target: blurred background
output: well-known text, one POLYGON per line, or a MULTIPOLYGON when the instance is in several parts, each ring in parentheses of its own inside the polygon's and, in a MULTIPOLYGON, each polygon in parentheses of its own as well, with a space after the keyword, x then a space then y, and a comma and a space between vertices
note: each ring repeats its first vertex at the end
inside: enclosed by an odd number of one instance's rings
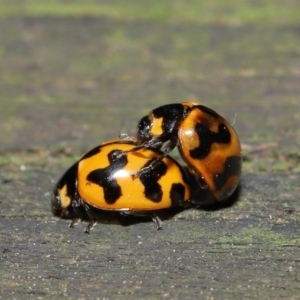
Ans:
POLYGON ((226 117, 235 126, 243 144, 245 160, 244 171, 299 171, 300 117, 300 4, 298 0, 279 1, 275 0, 225 1, 221 0, 203 1, 194 0, 136 1, 111 0, 107 1, 37 0, 0 0, 0 7, 0 129, 2 161, 6 163, 14 159, 26 162, 26 154, 38 153, 39 160, 61 152, 77 156, 107 139, 115 138, 121 133, 134 134, 137 121, 155 107, 172 102, 195 101, 210 107, 226 117), (16 151, 21 153, 23 157, 13 158, 16 151))
POLYGON ((299 273, 300 83, 300 0, 166 0, 162 1, 130 0, 0 0, 0 264, 1 268, 0 299, 54 298, 59 299, 240 299, 299 299, 299 273), (207 210, 187 210, 164 222, 164 231, 157 232, 151 223, 140 223, 125 227, 112 224, 99 224, 90 235, 83 233, 86 223, 72 230, 68 228, 69 221, 53 218, 50 209, 51 193, 55 183, 63 173, 81 154, 106 140, 117 138, 120 133, 135 134, 136 123, 152 109, 165 104, 183 101, 199 102, 215 110, 233 123, 242 143, 244 160, 241 189, 237 203, 225 209, 207 210))

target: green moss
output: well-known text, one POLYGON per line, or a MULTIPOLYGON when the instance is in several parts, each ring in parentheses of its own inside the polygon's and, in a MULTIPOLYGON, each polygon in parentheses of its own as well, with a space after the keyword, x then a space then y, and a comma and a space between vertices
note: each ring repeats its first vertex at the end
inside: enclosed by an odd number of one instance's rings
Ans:
POLYGON ((123 1, 119 0, 109 1, 96 1, 92 0, 84 1, 75 1, 51 0, 47 1, 29 0, 23 2, 6 0, 1 2, 1 16, 5 17, 13 15, 42 16, 56 16, 60 17, 73 16, 77 17, 86 16, 108 16, 116 19, 139 20, 147 20, 163 22, 182 22, 205 23, 210 22, 227 23, 235 25, 252 22, 260 22, 265 24, 292 23, 296 23, 300 18, 300 14, 299 5, 296 0, 284 1, 265 0, 260 2, 254 1, 241 1, 233 0, 224 2, 220 0, 206 1, 202 1, 192 0, 185 2, 179 0, 153 1, 123 1))
POLYGON ((251 244, 260 244, 269 245, 273 247, 275 246, 273 245, 282 246, 287 243, 290 244, 300 244, 300 238, 288 238, 279 233, 274 232, 273 230, 267 227, 257 226, 259 227, 250 227, 243 229, 238 233, 231 236, 224 236, 219 238, 218 242, 233 244, 237 244, 241 243, 248 247, 250 243, 251 244))

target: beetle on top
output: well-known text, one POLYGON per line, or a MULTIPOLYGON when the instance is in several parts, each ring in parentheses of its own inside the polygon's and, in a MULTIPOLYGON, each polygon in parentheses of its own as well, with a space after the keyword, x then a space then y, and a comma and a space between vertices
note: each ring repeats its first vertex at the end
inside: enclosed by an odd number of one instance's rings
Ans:
MULTIPOLYGON (((143 117, 138 124, 137 131, 137 146, 130 150, 132 152, 142 148, 160 148, 165 144, 162 155, 150 164, 147 168, 155 168, 156 164, 166 156, 177 146, 183 159, 187 164, 191 173, 196 176, 201 189, 208 189, 211 195, 208 199, 200 199, 194 198, 193 201, 196 205, 204 203, 210 204, 227 199, 236 190, 241 176, 242 156, 240 141, 236 132, 226 119, 213 110, 203 105, 190 102, 177 103, 161 106, 151 111, 148 115, 143 117)), ((143 168, 134 175, 138 177, 148 170, 147 169, 143 168)))

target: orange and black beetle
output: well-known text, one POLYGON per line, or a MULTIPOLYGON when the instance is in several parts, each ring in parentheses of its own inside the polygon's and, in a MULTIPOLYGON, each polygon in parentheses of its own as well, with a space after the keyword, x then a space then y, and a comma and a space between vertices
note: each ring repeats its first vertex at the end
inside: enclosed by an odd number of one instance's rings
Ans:
MULTIPOLYGON (((163 150, 163 155, 155 161, 147 168, 152 168, 177 146, 184 161, 188 164, 190 172, 197 176, 198 182, 202 189, 208 189, 211 195, 210 199, 192 199, 196 205, 203 203, 209 204, 226 199, 234 192, 240 180, 242 161, 242 154, 240 142, 237 134, 233 128, 226 119, 208 107, 198 104, 190 102, 165 105, 157 108, 150 112, 148 116, 143 117, 138 124, 137 133, 137 146, 130 151, 136 151, 137 149, 150 147, 161 148, 164 143, 167 143, 163 150)), ((138 178, 146 170, 145 168, 135 174, 138 178)))
POLYGON ((148 169, 147 166, 165 154, 159 150, 148 148, 137 149, 133 152, 128 151, 136 145, 131 139, 110 141, 96 147, 81 157, 79 161, 69 168, 56 185, 52 196, 51 205, 53 214, 60 217, 73 219, 70 228, 83 219, 91 220, 86 230, 87 234, 92 229, 99 219, 100 212, 107 211, 117 211, 123 214, 149 215, 157 225, 158 230, 162 228, 162 222, 154 212, 172 207, 184 207, 189 204, 190 190, 187 175, 180 165, 172 157, 166 156, 156 164, 155 168, 148 169), (132 174, 144 168, 148 170, 135 179, 132 174), (129 153, 120 155, 124 151, 129 153))

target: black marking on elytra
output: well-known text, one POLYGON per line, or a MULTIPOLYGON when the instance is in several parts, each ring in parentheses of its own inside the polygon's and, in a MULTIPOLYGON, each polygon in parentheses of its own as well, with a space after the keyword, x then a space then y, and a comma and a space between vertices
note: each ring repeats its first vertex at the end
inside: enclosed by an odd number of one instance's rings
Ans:
POLYGON ((225 184, 226 184, 228 179, 232 176, 236 175, 239 176, 241 171, 241 157, 237 156, 232 156, 227 158, 224 164, 224 169, 222 173, 219 173, 215 174, 213 180, 217 191, 221 190, 225 184))
POLYGON ((184 106, 183 105, 179 103, 174 103, 176 104, 169 104, 161 106, 153 110, 152 112, 155 118, 162 118, 160 117, 171 119, 176 118, 179 116, 177 115, 182 116, 184 110, 184 106))
POLYGON ((89 151, 81 157, 81 160, 83 160, 91 157, 101 152, 101 146, 98 146, 89 151))
POLYGON ((220 118, 220 115, 213 110, 205 106, 201 105, 197 105, 192 108, 194 109, 198 109, 204 112, 205 113, 210 115, 215 118, 220 118))
POLYGON ((183 105, 178 103, 179 104, 170 104, 162 106, 157 108, 152 111, 154 117, 158 119, 163 117, 162 127, 163 134, 159 138, 164 142, 171 138, 169 137, 172 135, 177 135, 179 123, 182 121, 184 112, 184 107, 183 105))
POLYGON ((64 185, 67 185, 67 191, 68 191, 67 195, 72 197, 73 198, 76 191, 76 182, 78 170, 78 162, 76 162, 69 168, 61 178, 57 184, 57 189, 61 189, 64 185))
POLYGON ((184 200, 185 191, 185 187, 180 183, 173 183, 170 192, 170 197, 172 205, 172 207, 180 206, 184 200))
POLYGON ((121 188, 113 176, 117 171, 124 169, 128 162, 126 155, 120 155, 121 150, 112 150, 108 155, 109 162, 109 166, 105 168, 99 169, 94 170, 87 175, 87 180, 96 184, 102 187, 104 192, 104 198, 107 204, 111 204, 115 203, 119 199, 122 194, 121 188))
MULTIPOLYGON (((61 190, 65 185, 66 187, 66 196, 67 196, 73 201, 77 191, 76 187, 76 183, 78 168, 78 162, 77 162, 71 166, 65 173, 58 182, 54 190, 51 201, 51 206, 53 214, 57 216, 60 216, 62 212, 61 205, 61 200, 59 194, 59 190, 61 190)), ((71 212, 71 205, 68 209, 69 213, 71 212)))
POLYGON ((201 123, 197 123, 195 127, 195 131, 197 132, 199 138, 200 144, 199 146, 189 151, 192 158, 197 159, 204 159, 210 153, 211 149, 213 143, 219 143, 226 144, 230 143, 231 139, 231 135, 227 127, 223 124, 219 124, 218 128, 218 132, 214 132, 209 129, 205 124, 201 123))
MULTIPOLYGON (((158 203, 162 200, 163 192, 161 186, 158 182, 159 179, 166 174, 167 170, 167 166, 163 161, 159 161, 159 163, 152 169, 146 172, 141 174, 139 178, 145 188, 144 193, 146 198, 156 203, 158 203)), ((142 167, 144 168, 150 165, 155 159, 151 159, 142 167)))

